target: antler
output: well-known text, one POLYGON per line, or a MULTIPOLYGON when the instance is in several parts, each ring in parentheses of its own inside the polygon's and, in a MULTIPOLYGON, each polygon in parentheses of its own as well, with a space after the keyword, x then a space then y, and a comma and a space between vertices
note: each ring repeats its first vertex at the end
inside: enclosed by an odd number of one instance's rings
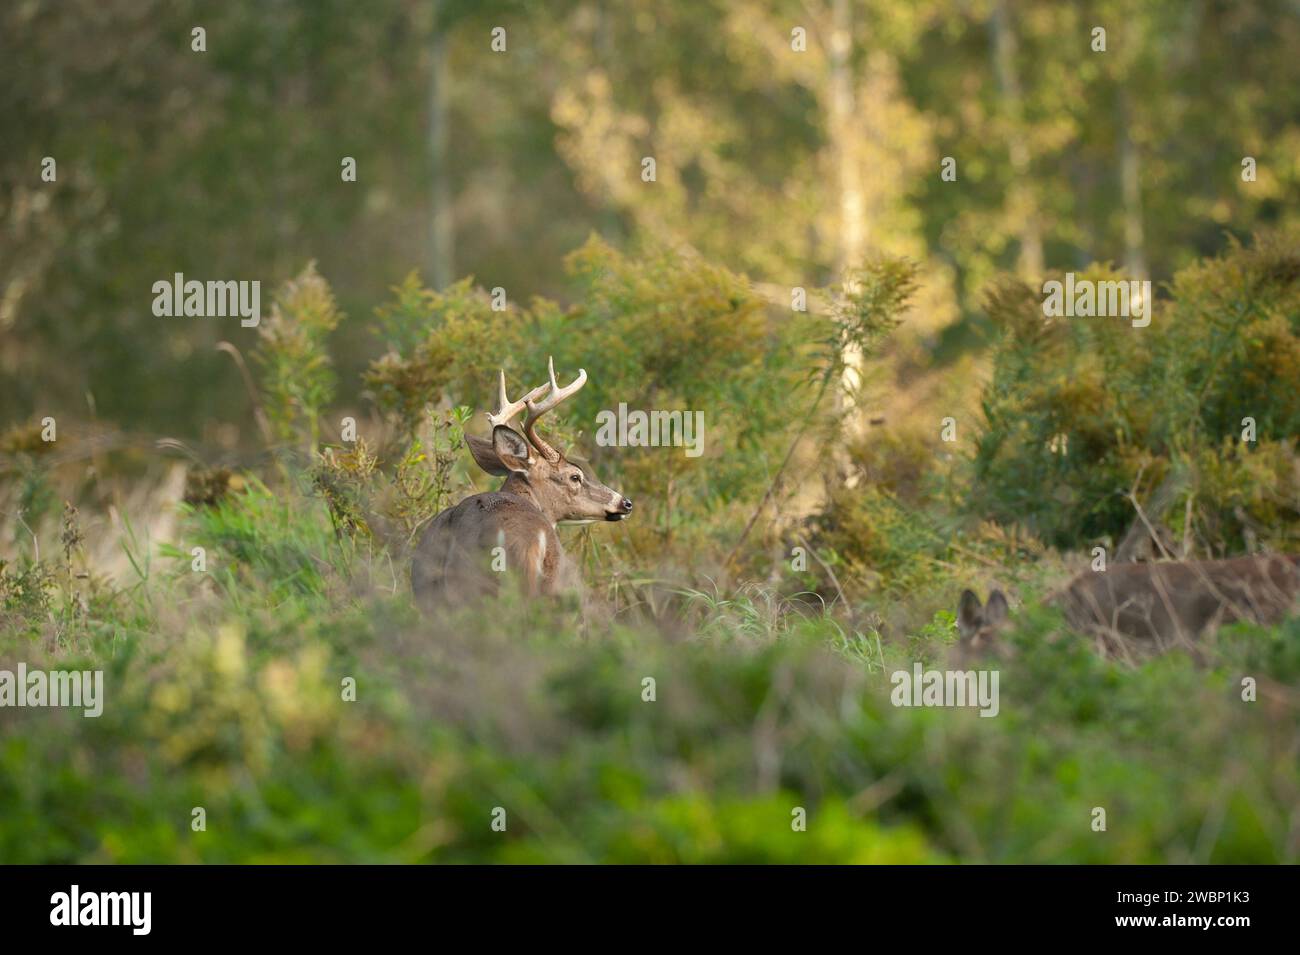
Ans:
POLYGON ((510 402, 507 395, 503 368, 500 372, 499 385, 499 409, 495 414, 491 413, 487 414, 488 419, 493 428, 501 425, 505 425, 526 407, 531 408, 532 399, 538 397, 549 385, 543 384, 533 389, 517 401, 510 402))
POLYGON ((573 382, 561 389, 557 382, 552 358, 548 358, 549 384, 549 394, 539 403, 534 403, 537 389, 524 399, 529 412, 525 422, 525 434, 534 447, 549 460, 554 461, 560 457, 559 453, 537 434, 535 427, 537 420, 564 400, 572 396, 585 385, 587 378, 585 370, 581 369, 573 382))

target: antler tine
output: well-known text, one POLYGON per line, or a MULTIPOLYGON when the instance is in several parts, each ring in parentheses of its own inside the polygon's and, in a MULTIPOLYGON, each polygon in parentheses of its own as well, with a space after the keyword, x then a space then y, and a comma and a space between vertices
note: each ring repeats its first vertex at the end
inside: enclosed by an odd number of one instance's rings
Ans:
POLYGON ((538 419, 582 388, 588 379, 584 369, 580 369, 578 375, 573 382, 562 388, 557 383, 552 356, 548 360, 549 384, 549 393, 541 402, 535 403, 531 394, 526 400, 528 415, 525 421, 525 435, 544 456, 553 461, 559 457, 559 452, 538 435, 535 429, 535 425, 538 419))
POLYGON ((498 411, 494 413, 488 413, 487 417, 493 428, 507 423, 527 407, 531 407, 531 401, 547 389, 548 385, 544 384, 533 389, 517 401, 512 402, 507 398, 504 370, 500 369, 498 411))

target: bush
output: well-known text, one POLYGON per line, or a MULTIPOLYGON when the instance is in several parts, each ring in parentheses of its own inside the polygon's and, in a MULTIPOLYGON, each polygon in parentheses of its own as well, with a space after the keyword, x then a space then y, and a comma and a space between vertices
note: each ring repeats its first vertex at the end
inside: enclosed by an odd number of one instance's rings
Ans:
MULTIPOLYGON (((1223 555, 1260 543, 1284 550, 1300 529, 1300 512, 1295 495, 1295 435, 1300 432, 1300 389, 1286 385, 1300 383, 1300 249, 1293 235, 1264 235, 1250 249, 1234 245, 1224 256, 1189 267, 1173 280, 1170 300, 1154 302, 1151 326, 1137 329, 1122 319, 1045 318, 1039 292, 1019 282, 1006 281, 988 297, 988 313, 1003 331, 984 401, 985 422, 974 460, 976 513, 1005 523, 1022 522, 1052 545, 1077 547, 1106 540, 1116 545, 1136 516, 1127 495, 1133 492, 1153 522, 1168 521, 1180 540, 1186 523, 1200 553, 1223 555), (1254 420, 1255 441, 1242 440, 1247 418, 1254 420)), ((1098 282, 1119 277, 1109 269, 1094 268, 1083 275, 1098 282)))

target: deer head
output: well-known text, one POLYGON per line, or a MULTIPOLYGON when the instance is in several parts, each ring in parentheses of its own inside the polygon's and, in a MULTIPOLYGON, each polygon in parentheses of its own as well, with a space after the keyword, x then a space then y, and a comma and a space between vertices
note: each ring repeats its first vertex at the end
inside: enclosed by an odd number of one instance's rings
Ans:
POLYGON ((580 370, 576 379, 567 386, 559 387, 552 359, 548 363, 549 383, 538 386, 514 402, 508 400, 503 369, 499 379, 499 410, 487 416, 493 427, 491 440, 466 435, 470 450, 477 464, 488 473, 507 477, 500 491, 518 495, 531 501, 554 524, 621 520, 632 511, 632 501, 599 481, 584 462, 569 459, 545 440, 536 430, 538 420, 585 385, 587 378, 585 370, 580 370), (526 408, 528 412, 522 434, 510 426, 510 421, 526 408))
POLYGON ((972 651, 985 651, 995 647, 999 633, 1007 622, 1009 606, 1005 596, 999 589, 991 591, 986 604, 982 605, 977 595, 968 589, 961 593, 957 618, 958 632, 964 647, 972 651))

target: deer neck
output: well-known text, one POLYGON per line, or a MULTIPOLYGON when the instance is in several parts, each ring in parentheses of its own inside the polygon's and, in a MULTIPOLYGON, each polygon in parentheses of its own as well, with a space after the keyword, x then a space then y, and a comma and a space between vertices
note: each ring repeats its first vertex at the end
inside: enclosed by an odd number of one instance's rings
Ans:
POLYGON ((518 474, 510 474, 499 490, 502 493, 509 493, 525 499, 541 512, 554 527, 555 522, 543 506, 526 478, 518 474))

